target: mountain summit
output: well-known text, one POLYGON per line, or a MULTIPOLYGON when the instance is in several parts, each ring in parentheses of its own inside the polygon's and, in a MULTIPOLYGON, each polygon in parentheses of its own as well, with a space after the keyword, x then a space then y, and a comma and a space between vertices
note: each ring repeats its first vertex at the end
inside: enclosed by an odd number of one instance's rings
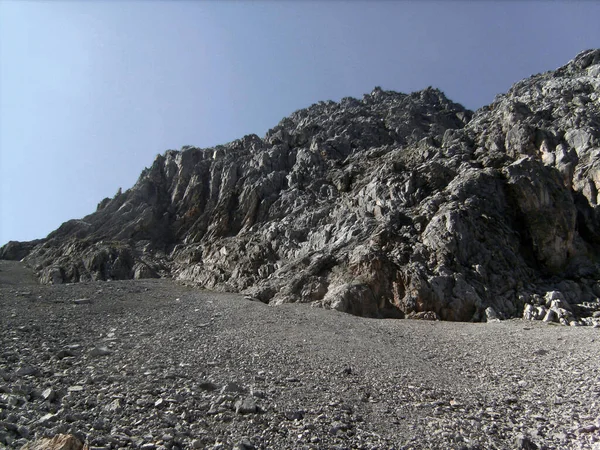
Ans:
POLYGON ((36 270, 42 283, 56 283, 165 276, 191 281, 209 289, 239 291, 265 303, 305 302, 358 315, 377 317, 418 317, 465 321, 491 320, 521 316, 577 324, 591 324, 600 307, 600 256, 600 50, 587 50, 561 68, 520 81, 493 102, 474 113, 447 99, 441 91, 432 88, 406 95, 376 88, 361 99, 321 102, 287 116, 262 139, 254 134, 221 146, 204 149, 189 147, 159 155, 131 189, 101 201, 96 211, 82 219, 68 221, 44 239, 28 243, 10 242, 0 250, 0 258, 23 259, 36 270))

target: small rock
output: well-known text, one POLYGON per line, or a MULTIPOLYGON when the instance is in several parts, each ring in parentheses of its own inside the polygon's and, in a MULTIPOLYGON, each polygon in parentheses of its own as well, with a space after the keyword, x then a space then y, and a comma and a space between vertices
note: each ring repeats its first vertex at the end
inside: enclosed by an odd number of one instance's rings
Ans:
POLYGON ((15 373, 18 377, 25 376, 31 376, 29 375, 36 376, 40 374, 40 373, 39 369, 35 367, 31 366, 21 366, 15 373))
POLYGON ((156 449, 156 445, 152 443, 146 443, 142 445, 141 445, 140 449, 143 450, 154 450, 156 449))
POLYGON ((17 430, 17 433, 22 437, 26 439, 27 439, 30 437, 30 433, 31 433, 29 428, 25 426, 19 426, 17 430))
POLYGON ((520 435, 522 436, 518 436, 516 440, 516 444, 515 448, 519 450, 537 450, 538 446, 529 439, 529 437, 520 435))
POLYGON ((234 382, 229 382, 220 390, 221 394, 226 393, 239 393, 246 392, 244 388, 238 384, 234 382))
POLYGON ((57 352, 57 358, 62 359, 75 356, 75 352, 69 349, 64 349, 57 352))
POLYGON ((267 394, 264 392, 265 391, 252 389, 251 394, 253 396, 257 398, 261 398, 263 399, 267 397, 267 394))
POLYGON ((528 320, 535 320, 536 316, 536 311, 533 305, 529 304, 525 304, 524 309, 523 315, 523 319, 528 320))
POLYGON ((57 417, 56 414, 49 413, 42 416, 39 420, 38 418, 37 424, 42 426, 46 426, 55 421, 56 421, 57 417))
POLYGON ((337 434, 347 430, 348 428, 344 423, 340 422, 334 422, 331 427, 329 431, 330 435, 337 435, 337 434))
POLYGON ((217 389, 218 387, 217 385, 211 382, 201 382, 198 387, 203 390, 208 391, 213 391, 217 389))
POLYGON ((56 392, 51 388, 46 388, 41 394, 41 398, 45 401, 52 402, 56 397, 56 392))
POLYGON ((234 450, 253 450, 256 448, 255 447, 248 439, 244 439, 238 443, 234 446, 234 450))
POLYGON ((297 420, 301 420, 304 418, 305 412, 301 410, 297 410, 295 411, 288 411, 284 413, 285 418, 288 420, 292 421, 297 420))
POLYGON ((106 347, 94 347, 89 353, 90 355, 95 357, 100 356, 106 356, 111 354, 112 352, 106 347))
POLYGON ((235 409, 236 413, 241 414, 249 414, 257 412, 257 405, 252 397, 245 397, 238 400, 235 404, 235 409))
POLYGON ((488 307, 485 311, 486 319, 487 322, 498 322, 501 320, 500 319, 496 311, 492 307, 488 307))
POLYGON ((598 428, 596 425, 592 424, 593 425, 589 425, 581 427, 576 431, 579 433, 592 433, 598 430, 598 428))
POLYGON ((115 399, 109 404, 105 407, 106 411, 114 413, 118 413, 122 411, 121 399, 115 399))
POLYGON ((76 305, 90 304, 92 303, 91 299, 87 298, 80 298, 82 299, 77 299, 73 300, 73 303, 76 305))

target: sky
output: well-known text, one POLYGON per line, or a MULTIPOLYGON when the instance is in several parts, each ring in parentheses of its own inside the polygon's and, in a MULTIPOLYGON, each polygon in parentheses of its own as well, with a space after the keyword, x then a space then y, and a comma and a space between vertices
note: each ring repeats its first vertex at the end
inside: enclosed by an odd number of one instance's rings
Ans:
POLYGON ((339 100, 347 95, 360 98, 375 87, 407 93, 433 86, 443 90, 449 98, 473 110, 488 103, 520 79, 564 65, 582 50, 600 47, 600 2, 518 1, 310 1, 306 0, 236 1, 52 1, 0 0, 0 244, 42 238, 69 219, 80 218, 94 211, 101 200, 133 186, 144 167, 150 166, 157 155, 187 145, 206 147, 222 144, 252 133, 262 136, 285 116, 321 100, 339 100))

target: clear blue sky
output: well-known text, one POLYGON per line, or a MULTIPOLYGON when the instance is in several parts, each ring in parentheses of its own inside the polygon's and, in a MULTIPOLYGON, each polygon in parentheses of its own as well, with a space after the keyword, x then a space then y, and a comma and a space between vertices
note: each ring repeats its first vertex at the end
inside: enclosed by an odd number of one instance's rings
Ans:
POLYGON ((557 68, 586 48, 600 47, 600 6, 599 2, 433 1, 246 1, 84 1, 0 1, 0 241, 41 239, 66 220, 92 213, 100 200, 132 186, 143 168, 150 165, 157 154, 186 145, 206 147, 227 142, 252 132, 262 136, 284 116, 320 100, 338 100, 346 96, 361 97, 375 86, 407 93, 430 86, 441 88, 451 99, 475 110, 525 76, 557 68))

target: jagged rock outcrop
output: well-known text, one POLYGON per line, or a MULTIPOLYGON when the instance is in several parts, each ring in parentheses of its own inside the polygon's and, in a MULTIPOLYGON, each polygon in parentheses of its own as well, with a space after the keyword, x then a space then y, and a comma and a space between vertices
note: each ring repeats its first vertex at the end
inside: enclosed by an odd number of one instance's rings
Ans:
MULTIPOLYGON (((547 292, 560 292, 569 308, 554 306, 557 322, 591 325, 591 315, 600 308, 598 248, 600 241, 600 49, 583 52, 564 67, 520 81, 491 104, 473 113, 447 99, 441 91, 430 88, 408 95, 377 89, 360 99, 321 102, 285 118, 262 139, 254 134, 210 150, 185 146, 181 151, 169 150, 144 171, 134 187, 100 203, 96 212, 80 220, 71 220, 30 249, 26 246, 26 261, 36 269, 45 283, 171 275, 213 289, 239 291, 268 303, 304 302, 365 316, 382 317, 420 316, 463 321, 515 317, 546 305, 547 292)), ((8 259, 15 251, 4 248, 1 255, 8 259)))

